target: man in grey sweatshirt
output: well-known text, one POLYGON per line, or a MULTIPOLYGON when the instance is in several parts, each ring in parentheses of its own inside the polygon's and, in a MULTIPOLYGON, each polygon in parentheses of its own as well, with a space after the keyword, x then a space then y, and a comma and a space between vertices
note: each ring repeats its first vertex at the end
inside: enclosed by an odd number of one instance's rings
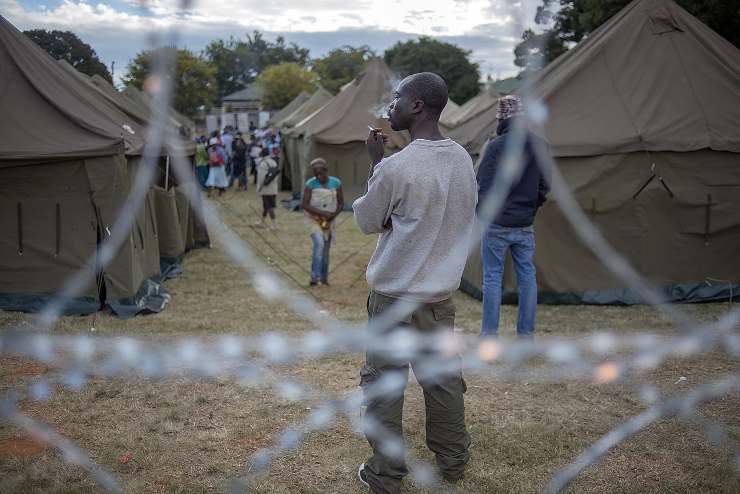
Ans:
POLYGON ((364 429, 374 455, 358 469, 359 479, 377 493, 397 493, 408 470, 403 457, 402 438, 403 387, 385 392, 380 386, 395 374, 406 383, 410 364, 425 395, 427 445, 434 453, 442 477, 453 482, 463 477, 470 441, 466 428, 463 395, 465 388, 459 355, 451 348, 441 351, 436 343, 425 344, 422 353, 401 355, 393 342, 398 332, 413 331, 418 336, 433 337, 435 342, 453 341, 455 309, 451 296, 458 288, 466 260, 468 240, 473 231, 477 193, 477 185, 471 158, 461 146, 441 135, 438 125, 439 117, 447 102, 447 88, 442 78, 433 73, 420 73, 407 77, 399 84, 389 109, 389 122, 394 131, 409 130, 412 143, 394 155, 384 158, 384 142, 386 138, 378 128, 369 133, 367 145, 372 163, 366 193, 353 203, 357 225, 366 234, 380 234, 376 249, 367 268, 367 280, 371 288, 367 304, 369 320, 381 321, 378 316, 400 301, 410 304, 413 310, 394 311, 390 321, 380 327, 371 326, 373 333, 360 374, 366 405, 364 429))

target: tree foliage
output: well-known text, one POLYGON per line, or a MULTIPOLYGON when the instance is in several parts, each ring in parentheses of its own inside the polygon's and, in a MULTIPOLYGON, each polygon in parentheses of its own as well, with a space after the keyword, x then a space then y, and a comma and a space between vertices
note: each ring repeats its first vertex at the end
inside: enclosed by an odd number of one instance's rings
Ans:
POLYGON ((315 83, 316 75, 308 71, 299 64, 291 62, 270 66, 263 70, 256 80, 263 90, 262 105, 266 108, 275 110, 282 108, 299 95, 301 91, 313 92, 316 88, 315 83))
POLYGON ((207 63, 214 71, 218 99, 244 88, 248 84, 254 81, 257 77, 266 67, 283 63, 295 63, 302 67, 306 67, 310 61, 308 49, 301 47, 294 43, 286 44, 284 37, 279 37, 273 42, 266 40, 260 31, 255 31, 243 40, 231 37, 227 40, 220 39, 211 42, 205 49, 203 55, 207 63))
POLYGON ((526 29, 522 36, 522 41, 514 48, 515 64, 524 69, 522 75, 541 68, 567 50, 566 46, 562 42, 553 31, 546 31, 542 33, 536 33, 530 29, 526 29))
POLYGON ((318 77, 319 83, 326 89, 333 94, 338 93, 341 87, 355 78, 360 74, 367 64, 368 60, 376 56, 375 52, 367 45, 356 47, 346 45, 339 48, 336 48, 328 52, 324 57, 314 60, 312 64, 312 70, 318 77))
MULTIPOLYGON (((212 68, 190 51, 185 49, 176 49, 171 47, 164 50, 175 50, 174 92, 173 107, 179 112, 190 117, 194 116, 199 108, 211 106, 215 101, 216 89, 213 83, 214 72, 212 68)), ((128 74, 122 79, 126 85, 131 85, 144 90, 145 82, 150 74, 156 52, 148 50, 140 52, 128 66, 128 74)))
POLYGON ((447 82, 450 98, 458 104, 462 104, 476 95, 479 91, 479 82, 480 76, 478 64, 474 63, 469 60, 470 51, 461 48, 453 44, 444 42, 428 37, 423 36, 418 39, 397 43, 385 51, 384 58, 389 67, 403 77, 418 72, 429 71, 437 73, 447 82))
POLYGON ((72 32, 55 30, 49 31, 43 29, 25 30, 24 34, 56 59, 63 59, 79 71, 90 76, 97 74, 112 83, 112 77, 106 66, 98 57, 94 49, 72 32))
MULTIPOLYGON (((554 0, 545 0, 538 8, 535 21, 538 25, 551 27, 537 35, 531 29, 523 32, 522 41, 515 49, 515 63, 526 71, 531 70, 541 62, 545 64, 553 60, 566 51, 573 44, 578 42, 626 6, 632 0, 558 0, 559 10, 553 9, 554 0)), ((675 0, 678 4, 736 46, 740 48, 740 0, 675 0)))

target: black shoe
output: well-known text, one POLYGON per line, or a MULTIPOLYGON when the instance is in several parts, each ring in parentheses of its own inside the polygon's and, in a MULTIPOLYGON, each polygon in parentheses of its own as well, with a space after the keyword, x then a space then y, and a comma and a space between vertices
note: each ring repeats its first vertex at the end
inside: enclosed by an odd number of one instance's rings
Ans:
POLYGON ((313 287, 317 286, 318 284, 318 282, 314 280, 311 280, 309 285, 313 287))
POLYGON ((370 488, 369 482, 368 482, 366 474, 364 470, 365 469, 365 465, 363 462, 359 467, 358 469, 357 476, 360 482, 366 486, 366 487, 370 488))

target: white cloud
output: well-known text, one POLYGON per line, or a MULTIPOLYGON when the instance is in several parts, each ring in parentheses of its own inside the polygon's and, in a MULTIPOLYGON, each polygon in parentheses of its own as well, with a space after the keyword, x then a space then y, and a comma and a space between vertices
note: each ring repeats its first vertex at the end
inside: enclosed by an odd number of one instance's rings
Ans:
POLYGON ((429 35, 452 41, 473 51, 473 59, 481 64, 483 74, 509 75, 517 71, 513 64, 513 47, 520 38, 523 27, 533 16, 538 0, 518 1, 506 0, 358 0, 196 0, 188 3, 187 11, 179 10, 184 0, 112 0, 106 1, 64 0, 43 8, 24 6, 23 0, 0 0, 0 12, 21 29, 38 28, 72 30, 93 46, 105 62, 116 61, 118 68, 125 66, 138 51, 148 46, 152 36, 161 34, 171 28, 177 30, 181 43, 196 51, 202 49, 209 40, 243 35, 257 28, 270 36, 282 35, 289 41, 295 41, 310 48, 313 56, 319 56, 331 47, 346 44, 367 44, 380 52, 395 41, 421 35, 429 35))

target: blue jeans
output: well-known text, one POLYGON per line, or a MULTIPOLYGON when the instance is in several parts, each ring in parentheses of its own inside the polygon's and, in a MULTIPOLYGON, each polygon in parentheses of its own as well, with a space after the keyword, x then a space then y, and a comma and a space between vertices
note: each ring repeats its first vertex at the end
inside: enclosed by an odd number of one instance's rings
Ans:
POLYGON ((483 311, 481 336, 498 336, 504 265, 506 250, 510 249, 516 274, 519 296, 518 303, 517 336, 528 338, 533 338, 537 303, 536 271, 533 261, 535 248, 534 227, 505 227, 491 224, 483 237, 481 249, 483 264, 483 311))
POLYGON ((320 233, 312 233, 311 236, 313 246, 312 251, 311 277, 311 281, 316 282, 320 281, 325 283, 328 281, 329 267, 329 255, 331 240, 329 239, 325 239, 324 235, 320 233))

